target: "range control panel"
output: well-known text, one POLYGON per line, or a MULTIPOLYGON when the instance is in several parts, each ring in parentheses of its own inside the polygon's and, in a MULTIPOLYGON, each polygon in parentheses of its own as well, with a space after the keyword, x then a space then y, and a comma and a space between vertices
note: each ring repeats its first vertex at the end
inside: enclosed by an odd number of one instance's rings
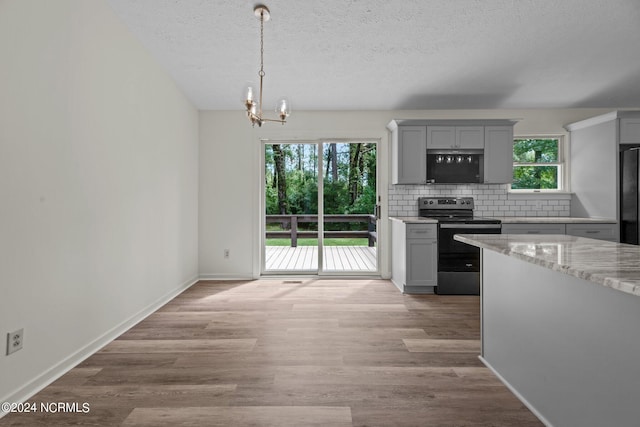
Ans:
POLYGON ((457 197, 459 198, 452 197, 448 198, 438 197, 422 197, 418 199, 419 209, 464 209, 466 210, 473 209, 474 205, 474 201, 472 197, 457 197))

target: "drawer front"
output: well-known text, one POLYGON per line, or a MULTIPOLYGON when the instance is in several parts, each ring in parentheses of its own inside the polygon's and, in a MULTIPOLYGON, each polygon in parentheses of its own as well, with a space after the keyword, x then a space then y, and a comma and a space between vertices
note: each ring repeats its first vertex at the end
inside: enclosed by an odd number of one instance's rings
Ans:
POLYGON ((616 232, 616 224, 567 224, 567 230, 566 234, 579 237, 583 237, 606 240, 616 241, 617 237, 616 232))
POLYGON ((502 224, 502 234, 565 234, 565 224, 502 224))
POLYGON ((437 238, 437 224, 407 224, 407 232, 406 239, 433 239, 437 238))

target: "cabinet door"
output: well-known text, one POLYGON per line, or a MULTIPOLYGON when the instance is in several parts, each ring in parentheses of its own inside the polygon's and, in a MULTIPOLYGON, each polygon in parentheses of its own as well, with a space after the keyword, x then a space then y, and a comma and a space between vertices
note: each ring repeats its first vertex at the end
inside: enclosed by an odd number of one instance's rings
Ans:
POLYGON ((426 126, 400 126, 398 129, 398 154, 397 152, 398 169, 397 184, 422 184, 426 183, 426 126))
POLYGON ((484 126, 427 126, 427 149, 484 149, 484 126))
POLYGON ((456 142, 456 128, 452 126, 427 126, 427 149, 448 149, 455 148, 456 142))
POLYGON ((617 242, 617 224, 566 224, 566 234, 574 236, 590 238, 617 242))
POLYGON ((407 286, 437 286, 437 239, 407 239, 407 273, 406 282, 407 286))
POLYGON ((640 143, 640 118, 621 118, 620 121, 620 144, 631 144, 640 143))
POLYGON ((484 131, 485 135, 484 164, 484 183, 511 183, 513 180, 513 126, 487 126, 484 131))
POLYGON ((547 224, 537 223, 503 224, 502 225, 502 234, 565 234, 565 223, 552 223, 547 224))
POLYGON ((484 126, 461 126, 455 128, 456 134, 456 148, 465 149, 483 149, 485 145, 485 141, 484 126))

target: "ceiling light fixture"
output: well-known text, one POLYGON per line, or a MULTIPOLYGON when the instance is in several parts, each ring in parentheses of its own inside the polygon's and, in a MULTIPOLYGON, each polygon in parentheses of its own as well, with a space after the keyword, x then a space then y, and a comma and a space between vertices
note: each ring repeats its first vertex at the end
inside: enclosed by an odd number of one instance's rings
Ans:
POLYGON ((263 84, 263 79, 265 75, 263 58, 264 54, 264 42, 263 31, 264 23, 270 19, 270 13, 268 8, 263 5, 257 5, 254 9, 254 14, 260 21, 260 57, 259 84, 259 97, 257 102, 255 98, 256 92, 254 87, 249 83, 245 89, 243 101, 246 107, 247 115, 253 126, 257 124, 260 128, 264 122, 273 122, 286 123, 286 118, 291 114, 290 104, 287 98, 283 98, 278 101, 275 111, 279 114, 279 119, 273 119, 263 118, 262 114, 263 84))

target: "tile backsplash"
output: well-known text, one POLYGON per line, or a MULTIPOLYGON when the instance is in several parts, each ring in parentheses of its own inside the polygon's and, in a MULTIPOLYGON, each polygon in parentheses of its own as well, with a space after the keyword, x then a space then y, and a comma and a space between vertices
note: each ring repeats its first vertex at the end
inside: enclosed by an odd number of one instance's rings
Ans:
POLYGON ((560 198, 554 195, 547 198, 542 194, 536 194, 535 199, 520 195, 516 196, 508 192, 509 184, 500 185, 492 184, 466 184, 462 185, 389 185, 389 216, 418 216, 418 210, 417 201, 418 197, 427 197, 450 196, 455 197, 470 196, 474 198, 476 216, 540 216, 545 217, 554 216, 570 216, 570 197, 560 198))

